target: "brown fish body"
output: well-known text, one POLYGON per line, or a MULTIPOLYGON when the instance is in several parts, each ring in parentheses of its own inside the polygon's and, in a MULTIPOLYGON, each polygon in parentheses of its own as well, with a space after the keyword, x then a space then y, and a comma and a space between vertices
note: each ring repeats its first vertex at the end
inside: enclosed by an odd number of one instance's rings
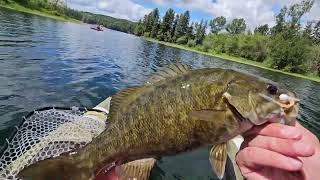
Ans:
POLYGON ((228 107, 223 107, 222 94, 226 91, 228 81, 233 78, 232 73, 224 70, 216 69, 208 69, 195 71, 169 79, 155 85, 146 86, 135 90, 123 99, 121 105, 111 115, 112 123, 109 128, 85 148, 79 154, 81 160, 80 164, 91 164, 93 169, 97 170, 106 164, 116 161, 120 162, 138 159, 145 157, 154 157, 168 155, 172 155, 194 149, 204 145, 215 144, 224 142, 241 133, 251 127, 246 123, 242 122, 232 114, 228 107), (198 110, 217 109, 218 107, 223 108, 228 118, 209 121, 193 119, 190 114, 198 110))
POLYGON ((67 179, 90 179, 94 177, 98 170, 107 164, 115 162, 120 164, 125 162, 148 157, 158 157, 176 154, 204 146, 221 144, 251 128, 255 124, 262 124, 261 119, 272 113, 276 114, 280 113, 279 106, 271 103, 266 103, 257 94, 261 93, 269 95, 265 89, 267 83, 254 77, 230 70, 218 69, 202 69, 177 73, 177 70, 171 70, 171 75, 163 74, 159 76, 163 79, 156 83, 136 88, 130 88, 121 92, 114 96, 111 102, 110 122, 109 127, 89 144, 74 155, 66 157, 63 156, 55 159, 42 161, 24 169, 19 175, 23 177, 32 177, 32 179, 43 179, 38 177, 67 179))

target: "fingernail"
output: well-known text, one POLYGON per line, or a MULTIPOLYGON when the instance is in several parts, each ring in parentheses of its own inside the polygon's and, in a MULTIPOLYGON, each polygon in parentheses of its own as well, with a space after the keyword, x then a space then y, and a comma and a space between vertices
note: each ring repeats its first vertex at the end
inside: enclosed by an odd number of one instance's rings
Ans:
POLYGON ((298 170, 302 168, 302 163, 300 161, 293 159, 291 159, 290 162, 290 164, 293 169, 294 170, 298 170))
POLYGON ((293 128, 285 128, 281 130, 282 134, 287 137, 289 138, 296 139, 300 139, 302 135, 301 134, 300 132, 293 128))

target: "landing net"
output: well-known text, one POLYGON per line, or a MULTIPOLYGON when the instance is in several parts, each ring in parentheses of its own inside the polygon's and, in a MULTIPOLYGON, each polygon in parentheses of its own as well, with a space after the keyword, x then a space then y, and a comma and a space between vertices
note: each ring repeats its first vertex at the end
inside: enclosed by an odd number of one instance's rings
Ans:
POLYGON ((36 162, 44 159, 58 156, 62 153, 83 147, 99 134, 105 129, 105 121, 93 117, 95 116, 86 115, 87 110, 79 108, 44 108, 28 114, 20 126, 16 127, 16 131, 10 139, 7 139, 7 143, 0 154, 0 179, 17 179, 16 175, 25 167, 36 162))

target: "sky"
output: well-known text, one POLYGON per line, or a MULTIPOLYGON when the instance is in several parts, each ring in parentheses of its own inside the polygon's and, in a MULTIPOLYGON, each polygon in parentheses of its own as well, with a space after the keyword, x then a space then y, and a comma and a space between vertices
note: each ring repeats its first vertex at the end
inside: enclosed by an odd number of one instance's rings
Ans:
MULTIPOLYGON (((272 27, 275 23, 275 16, 284 5, 289 5, 303 1, 301 0, 66 0, 69 7, 76 9, 104 15, 108 15, 113 17, 137 21, 155 8, 159 8, 161 17, 163 16, 168 8, 173 8, 176 13, 181 13, 187 10, 191 11, 191 21, 200 21, 201 19, 210 20, 218 16, 225 16, 228 22, 235 18, 243 18, 246 20, 249 30, 259 25, 268 24, 272 27)), ((302 20, 304 22, 311 20, 320 20, 320 0, 316 0, 315 4, 309 13, 304 16, 302 20)))

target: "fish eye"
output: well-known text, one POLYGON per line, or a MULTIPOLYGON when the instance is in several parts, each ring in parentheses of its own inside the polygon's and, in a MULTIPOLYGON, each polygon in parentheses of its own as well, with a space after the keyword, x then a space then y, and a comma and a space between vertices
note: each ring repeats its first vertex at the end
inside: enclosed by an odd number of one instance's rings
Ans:
POLYGON ((276 86, 272 84, 268 84, 267 89, 269 93, 269 94, 274 95, 276 95, 278 91, 278 90, 277 86, 276 86))

